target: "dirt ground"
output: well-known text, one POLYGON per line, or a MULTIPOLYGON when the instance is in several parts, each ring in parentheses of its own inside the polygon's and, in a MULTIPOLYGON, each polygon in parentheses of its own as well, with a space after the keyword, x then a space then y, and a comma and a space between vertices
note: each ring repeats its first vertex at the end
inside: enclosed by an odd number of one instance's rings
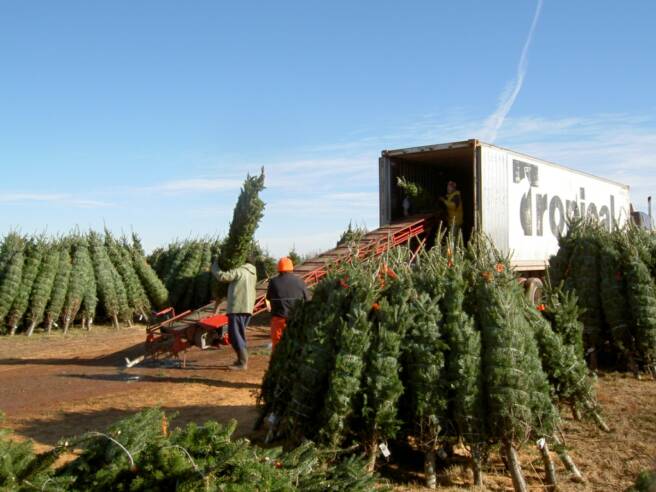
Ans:
MULTIPOLYGON (((202 351, 195 349, 188 351, 186 368, 142 365, 125 370, 125 359, 140 355, 145 333, 143 326, 117 331, 104 327, 95 327, 91 333, 75 331, 68 335, 2 338, 0 342, 0 410, 5 413, 4 425, 12 429, 16 439, 32 439, 39 450, 46 449, 62 438, 93 430, 101 430, 117 420, 141 409, 156 406, 177 414, 173 425, 182 425, 191 421, 201 422, 210 419, 225 421, 236 419, 239 423, 236 434, 248 436, 257 441, 262 436, 251 431, 257 415, 255 409, 256 393, 268 362, 268 330, 264 321, 258 321, 250 331, 251 358, 249 371, 243 373, 226 370, 235 358, 230 348, 202 351)), ((563 428, 573 458, 587 479, 587 484, 579 485, 568 480, 564 468, 557 462, 561 490, 622 491, 630 485, 641 470, 656 467, 656 380, 639 381, 627 375, 606 372, 599 377, 598 395, 612 432, 608 434, 599 431, 594 425, 575 421, 565 411, 563 428)), ((409 458, 407 468, 417 470, 402 473, 391 467, 382 470, 383 475, 393 480, 396 490, 421 490, 420 461, 409 458)), ((520 455, 531 490, 542 490, 542 464, 533 446, 527 446, 520 455)), ((448 490, 462 490, 471 484, 470 474, 462 464, 440 470, 440 485, 448 490)), ((510 478, 506 476, 497 453, 493 452, 486 478, 487 490, 512 490, 510 478)))

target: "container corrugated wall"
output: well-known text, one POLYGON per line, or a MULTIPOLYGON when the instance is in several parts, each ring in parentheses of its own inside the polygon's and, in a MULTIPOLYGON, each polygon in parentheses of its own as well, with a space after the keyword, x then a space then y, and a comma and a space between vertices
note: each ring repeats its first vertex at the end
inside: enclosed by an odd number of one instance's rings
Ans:
POLYGON ((501 149, 483 144, 481 144, 481 164, 480 168, 481 192, 480 203, 482 231, 490 237, 498 249, 504 253, 509 253, 509 218, 508 187, 509 183, 507 153, 501 149))

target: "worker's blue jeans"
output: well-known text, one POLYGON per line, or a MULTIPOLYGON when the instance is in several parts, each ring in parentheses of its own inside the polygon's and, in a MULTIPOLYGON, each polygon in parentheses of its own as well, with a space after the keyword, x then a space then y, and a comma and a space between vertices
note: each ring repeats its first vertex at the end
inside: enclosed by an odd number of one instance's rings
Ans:
POLYGON ((237 352, 238 352, 247 348, 246 335, 246 329, 251 319, 252 315, 247 313, 228 313, 228 331, 232 347, 237 352))

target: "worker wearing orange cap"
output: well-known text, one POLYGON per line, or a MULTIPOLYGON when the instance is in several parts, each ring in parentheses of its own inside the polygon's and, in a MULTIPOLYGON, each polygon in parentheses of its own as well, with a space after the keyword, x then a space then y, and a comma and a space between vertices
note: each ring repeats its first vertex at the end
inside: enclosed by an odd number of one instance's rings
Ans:
POLYGON ((283 257, 278 262, 277 268, 279 275, 269 281, 266 297, 267 309, 272 313, 271 324, 271 331, 272 349, 281 339, 292 305, 299 300, 307 300, 309 296, 307 288, 302 280, 297 276, 293 274, 294 264, 288 257, 283 257))

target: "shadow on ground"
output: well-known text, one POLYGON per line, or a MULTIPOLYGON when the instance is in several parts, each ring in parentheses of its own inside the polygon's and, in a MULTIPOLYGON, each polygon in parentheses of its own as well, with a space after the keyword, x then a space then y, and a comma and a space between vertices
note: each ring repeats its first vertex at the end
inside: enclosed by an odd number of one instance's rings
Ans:
MULTIPOLYGON (((49 418, 24 420, 16 430, 17 433, 36 442, 52 446, 60 440, 80 435, 90 431, 103 431, 118 421, 137 413, 139 409, 128 409, 109 408, 97 411, 63 412, 49 418)), ((254 423, 257 417, 256 405, 199 405, 197 406, 164 406, 160 407, 168 414, 171 428, 181 427, 191 422, 200 424, 210 420, 226 423, 233 419, 239 422, 234 436, 252 435, 254 423)))

